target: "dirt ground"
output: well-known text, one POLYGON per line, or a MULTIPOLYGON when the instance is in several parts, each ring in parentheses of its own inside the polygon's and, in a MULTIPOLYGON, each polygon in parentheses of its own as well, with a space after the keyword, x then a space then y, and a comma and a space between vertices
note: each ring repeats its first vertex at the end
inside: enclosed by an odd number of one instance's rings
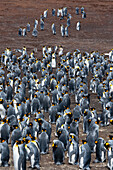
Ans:
MULTIPOLYGON (((76 49, 79 49, 81 52, 86 51, 90 52, 93 50, 99 51, 101 53, 109 52, 113 47, 113 1, 111 0, 0 0, 0 55, 6 47, 11 48, 13 52, 17 48, 21 49, 24 45, 28 50, 28 52, 32 52, 33 48, 37 48, 36 57, 42 59, 41 51, 43 46, 49 46, 62 45, 64 49, 64 53, 69 51, 72 52, 76 49), (66 19, 61 21, 57 16, 53 17, 51 13, 52 8, 58 9, 66 6, 68 9, 68 13, 72 14, 71 25, 69 31, 69 37, 61 37, 60 30, 60 24, 63 23, 66 27, 66 19), (39 20, 40 16, 46 8, 48 11, 48 16, 45 22, 45 26, 44 31, 41 31, 38 25, 38 37, 32 37, 32 31, 35 19, 39 20), (31 25, 31 32, 25 37, 18 37, 18 30, 20 27, 24 28, 29 21, 31 25), (75 6, 80 8, 83 6, 85 9, 87 18, 82 20, 81 15, 75 15, 75 6), (54 21, 56 28, 56 35, 52 35, 51 26, 54 21), (81 31, 76 31, 75 27, 78 20, 81 22, 81 31)), ((75 165, 69 165, 68 160, 65 153, 65 159, 64 164, 60 166, 56 166, 53 162, 52 157, 52 142, 55 137, 54 133, 55 131, 55 125, 52 125, 52 136, 50 145, 49 154, 41 156, 40 169, 43 170, 47 169, 49 170, 53 170, 57 169, 61 170, 65 169, 68 170, 79 169, 79 167, 75 165)), ((106 127, 100 127, 99 136, 104 138, 105 140, 109 140, 108 135, 113 132, 113 128, 111 125, 106 127)), ((107 169, 107 162, 104 163, 94 164, 93 161, 95 158, 95 154, 96 153, 92 154, 91 169, 93 170, 97 169, 98 170, 103 169, 103 170, 107 169)), ((89 92, 91 96, 91 101, 90 106, 96 107, 98 113, 102 112, 101 106, 96 97, 96 95, 89 92)), ((0 168, 0 170, 5 169, 10 170, 14 170, 13 164, 11 147, 10 149, 10 157, 11 157, 9 162, 10 166, 9 168, 0 168)), ((82 127, 82 121, 79 126, 80 135, 79 136, 80 140, 85 138, 86 135, 83 134, 82 127)), ((71 97, 71 106, 72 112, 75 105, 74 94, 71 97)), ((88 80, 90 80, 92 75, 89 72, 88 80)), ((48 121, 48 115, 46 112, 45 117, 48 121)), ((27 163, 27 170, 29 166, 29 163, 27 163)))

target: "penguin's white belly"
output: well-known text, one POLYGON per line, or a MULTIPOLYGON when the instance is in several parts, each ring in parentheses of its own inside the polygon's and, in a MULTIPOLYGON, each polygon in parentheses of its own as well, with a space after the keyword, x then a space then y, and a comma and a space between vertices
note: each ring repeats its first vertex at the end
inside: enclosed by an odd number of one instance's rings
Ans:
POLYGON ((0 168, 2 165, 1 156, 1 152, 0 155, 0 168))
POLYGON ((102 151, 102 156, 101 159, 103 163, 104 160, 104 151, 102 151))
POLYGON ((69 149, 70 154, 73 150, 73 145, 71 144, 69 148, 69 149))
POLYGON ((14 145, 13 151, 13 155, 14 167, 15 170, 18 170, 18 162, 19 158, 18 147, 14 145))
POLYGON ((83 157, 81 157, 80 160, 80 168, 83 168, 83 157))
POLYGON ((34 168, 34 162, 35 164, 34 156, 35 158, 34 153, 31 157, 31 167, 34 168))
POLYGON ((12 79, 10 84, 13 89, 13 81, 12 79))
POLYGON ((6 55, 4 59, 4 63, 6 66, 7 59, 6 55))
POLYGON ((76 163, 75 162, 75 154, 73 154, 71 160, 72 164, 76 163))
POLYGON ((56 68, 56 63, 55 59, 52 59, 52 68, 56 68))
POLYGON ((44 79, 42 82, 42 86, 44 86, 44 79))

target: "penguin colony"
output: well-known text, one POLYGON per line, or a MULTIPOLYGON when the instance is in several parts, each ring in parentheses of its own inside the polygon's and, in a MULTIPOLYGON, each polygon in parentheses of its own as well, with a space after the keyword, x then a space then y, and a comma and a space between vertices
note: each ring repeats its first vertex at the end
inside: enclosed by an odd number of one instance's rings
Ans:
MULTIPOLYGON (((71 18, 72 18, 71 14, 67 12, 67 7, 62 7, 64 8, 61 8, 56 11, 56 9, 52 9, 52 15, 53 17, 58 16, 56 17, 60 19, 61 20, 66 20, 67 23, 65 24, 67 26, 64 26, 64 24, 62 24, 60 25, 61 29, 61 35, 62 37, 66 36, 67 37, 69 36, 68 31, 69 28, 71 23, 71 18)), ((32 32, 32 36, 37 37, 38 35, 38 30, 39 30, 43 31, 44 29, 44 25, 46 24, 44 24, 48 15, 48 9, 44 11, 40 16, 39 22, 36 18, 34 24, 34 26, 32 32), (41 28, 38 28, 39 27, 41 28)), ((27 24, 26 28, 19 28, 18 33, 19 36, 23 36, 25 37, 31 29, 30 23, 27 23, 27 24)), ((86 18, 86 12, 84 11, 84 7, 81 7, 81 16, 83 19, 86 18)), ((51 28, 53 35, 56 35, 56 29, 55 24, 54 22, 51 26, 51 28)), ((75 27, 78 32, 81 28, 81 24, 79 21, 77 22, 75 27)), ((79 8, 77 7, 76 6, 75 11, 76 15, 79 15, 79 8)))
MULTIPOLYGON (((104 162, 108 159, 106 164, 110 170, 113 170, 113 136, 109 135, 110 140, 106 141, 99 136, 99 126, 109 126, 110 122, 113 125, 113 49, 109 53, 109 59, 106 59, 104 55, 94 51, 90 53, 86 52, 82 53, 77 49, 72 53, 68 52, 64 54, 62 46, 48 47, 44 46, 42 50, 42 60, 39 60, 35 55, 34 51, 29 54, 24 46, 22 50, 17 49, 13 52, 8 48, 4 51, 0 57, 0 141, 0 166, 7 167, 9 166, 9 144, 12 143, 14 170, 26 170, 26 162, 29 161, 31 168, 40 169, 40 159, 43 154, 49 153, 52 127, 51 124, 56 124, 56 130, 54 133, 57 139, 52 141, 53 162, 58 165, 63 164, 66 155, 65 154, 67 151, 68 163, 73 165, 77 165, 82 169, 90 170, 91 154, 95 152, 95 158, 94 163, 104 162), (95 108, 90 106, 90 96, 88 92, 88 80, 87 78, 90 71, 94 75, 90 82, 90 91, 98 95, 98 99, 102 106, 102 113, 98 114, 95 108), (79 123, 83 120, 83 132, 87 135, 86 139, 82 140, 82 145, 79 144, 80 141, 79 136, 79 123), (70 107, 71 103, 71 95, 75 95, 75 107, 72 112, 70 107), (49 114, 49 122, 44 119, 48 112, 49 114), (30 121, 33 116, 34 120, 30 121), (39 74, 41 74, 41 78, 39 78, 39 74), (107 151, 107 159, 106 157, 106 150, 107 151)), ((41 15, 41 30, 44 30, 43 17, 47 18, 47 9, 44 13, 44 16, 41 15)), ((38 22, 39 21, 35 20, 34 29, 36 32, 32 31, 36 36, 38 22)), ((57 14, 61 13, 61 20, 65 16, 61 9, 57 14)), ((76 14, 79 15, 79 9, 76 7, 76 14)), ((30 23, 27 26, 27 31, 30 31, 30 23)), ((54 17, 55 11, 53 8, 52 14, 54 17)), ((84 13, 84 8, 81 8, 82 14, 84 13)), ((23 32, 23 36, 27 34, 25 30, 23 32)), ((55 26, 53 25, 54 34, 55 32, 55 26)))
POLYGON ((30 161, 31 168, 40 169, 40 156, 49 152, 49 145, 51 138, 51 124, 56 124, 56 130, 54 133, 57 139, 53 140, 52 146, 54 163, 58 165, 62 164, 65 158, 65 153, 67 150, 68 163, 74 165, 78 165, 82 169, 90 169, 91 154, 95 152, 95 158, 94 163, 105 162, 106 160, 106 149, 108 158, 107 165, 110 170, 113 170, 113 135, 109 136, 110 140, 106 141, 99 136, 99 124, 104 127, 109 125, 109 121, 113 125, 113 67, 112 61, 113 51, 109 52, 109 60, 99 53, 94 51, 90 54, 87 52, 81 53, 78 49, 71 53, 72 52, 63 53, 63 47, 57 45, 53 48, 44 46, 42 50, 43 57, 41 61, 36 58, 33 51, 29 56, 25 47, 21 50, 17 49, 14 54, 8 47, 2 54, 0 59, 0 123, 0 137, 1 141, 0 146, 0 166, 9 167, 9 146, 10 141, 13 151, 13 161, 15 170, 21 169, 26 170, 26 161, 30 161), (93 93, 97 93, 99 101, 102 105, 103 110, 101 114, 97 114, 96 108, 90 106, 90 97, 88 93, 88 83, 87 78, 89 71, 94 75, 90 82, 90 89, 93 93), (82 141, 83 145, 79 145, 79 124, 83 117, 83 132, 87 134, 86 139, 82 141), (71 101, 70 95, 75 95, 75 107, 72 112, 70 107, 71 101), (49 113, 49 123, 44 119, 44 115, 49 113), (61 62, 56 63, 58 57, 61 62), (30 121, 31 117, 35 117, 33 121, 30 121), (37 77, 40 71, 41 78, 37 77), (57 68, 54 74, 54 68, 57 68), (5 66, 6 72, 3 70, 5 66), (17 57, 16 53, 20 55, 17 57))

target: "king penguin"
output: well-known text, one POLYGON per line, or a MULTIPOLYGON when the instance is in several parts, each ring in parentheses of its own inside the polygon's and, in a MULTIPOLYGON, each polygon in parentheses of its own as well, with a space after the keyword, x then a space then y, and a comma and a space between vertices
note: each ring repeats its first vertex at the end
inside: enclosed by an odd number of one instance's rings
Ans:
POLYGON ((79 147, 78 143, 73 139, 75 138, 70 138, 69 141, 69 145, 68 150, 69 162, 68 160, 69 164, 75 165, 76 164, 78 164, 79 152, 79 147))
POLYGON ((37 29, 35 27, 32 32, 32 36, 37 37, 38 33, 37 29))
POLYGON ((106 160, 106 149, 104 145, 105 142, 103 138, 99 137, 97 141, 95 141, 96 145, 96 161, 95 159, 94 163, 105 162, 106 160))
POLYGON ((25 143, 24 145, 22 140, 18 140, 18 142, 17 140, 13 146, 13 154, 14 168, 16 170, 20 170, 21 169, 22 170, 26 170, 26 156, 25 147, 25 143))
POLYGON ((81 169, 90 170, 90 167, 89 167, 91 160, 91 151, 89 146, 88 143, 84 142, 85 143, 80 146, 79 147, 79 166, 81 169))
POLYGON ((65 36, 68 37, 69 36, 68 33, 68 26, 66 26, 65 29, 65 36))
POLYGON ((41 154, 47 154, 49 149, 49 138, 46 132, 46 129, 42 129, 42 132, 39 136, 39 142, 40 150, 41 154))
POLYGON ((65 33, 65 29, 64 25, 61 25, 61 36, 64 37, 65 33))
POLYGON ((64 144, 60 141, 58 140, 54 140, 52 145, 53 153, 53 159, 55 164, 57 165, 61 165, 63 163, 64 159, 64 144))
POLYGON ((53 22, 52 27, 51 25, 53 35, 56 35, 56 28, 54 23, 53 22))
POLYGON ((77 22, 76 26, 76 30, 79 31, 80 31, 81 26, 80 22, 77 22))
POLYGON ((37 140, 34 139, 36 138, 31 138, 31 140, 26 140, 26 143, 25 148, 29 158, 30 158, 31 168, 34 169, 35 168, 39 170, 40 168, 40 163, 39 165, 40 161, 40 153, 39 144, 37 140))
POLYGON ((18 35, 21 36, 22 36, 22 28, 19 28, 18 35))
POLYGON ((0 149, 0 167, 3 166, 4 167, 8 167, 9 165, 8 164, 10 155, 9 157, 9 155, 10 151, 9 153, 9 147, 7 143, 4 139, 1 138, 0 149))

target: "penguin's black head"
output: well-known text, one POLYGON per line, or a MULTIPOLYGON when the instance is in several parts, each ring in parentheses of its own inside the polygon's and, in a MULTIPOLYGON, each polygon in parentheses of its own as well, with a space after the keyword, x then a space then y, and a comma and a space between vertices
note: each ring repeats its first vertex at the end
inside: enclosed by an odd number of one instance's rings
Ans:
POLYGON ((52 147, 53 149, 58 147, 56 143, 53 142, 52 147))
POLYGON ((111 108, 108 106, 106 106, 106 110, 109 110, 111 108))
POLYGON ((88 119, 88 123, 90 124, 92 120, 90 119, 88 119))
POLYGON ((104 145, 107 150, 109 149, 110 145, 107 141, 104 145))
POLYGON ((62 129, 58 129, 60 130, 57 130, 58 137, 60 137, 61 133, 62 133, 62 129))
POLYGON ((72 139, 75 139, 75 137, 76 139, 75 134, 72 133, 68 136, 72 139))
POLYGON ((82 140, 82 144, 86 144, 88 142, 86 140, 82 140))
POLYGON ((113 119, 111 119, 110 122, 113 126, 113 119))
POLYGON ((34 97, 37 98, 37 94, 35 94, 34 97))
POLYGON ((6 141, 5 140, 4 138, 0 138, 0 142, 2 143, 6 141))
POLYGON ((113 102, 113 98, 111 98, 113 97, 109 98, 111 102, 113 102))
POLYGON ((23 140, 16 140, 16 145, 18 145, 23 144, 23 140))
POLYGON ((90 110, 93 111, 96 109, 93 107, 91 107, 90 110))
POLYGON ((25 141, 26 144, 30 143, 30 141, 31 140, 27 139, 25 141))
POLYGON ((6 118, 8 117, 3 117, 5 118, 1 119, 1 122, 5 123, 9 123, 8 119, 6 118))
POLYGON ((31 121, 28 126, 31 127, 33 126, 33 123, 31 121))
POLYGON ((99 116, 95 122, 95 124, 98 124, 102 122, 99 120, 99 116))
POLYGON ((3 100, 4 99, 0 98, 0 104, 3 104, 3 100))
POLYGON ((95 143, 96 144, 99 142, 96 140, 95 143))
POLYGON ((7 104, 7 110, 9 108, 9 104, 7 104))
POLYGON ((77 122, 79 121, 79 118, 74 118, 74 121, 77 122))
POLYGON ((30 112, 23 115, 26 117, 28 117, 31 113, 30 112))
POLYGON ((18 125, 13 125, 14 130, 15 129, 18 129, 18 125))
MULTIPOLYGON (((65 113, 65 117, 66 116, 72 117, 72 112, 69 112, 65 113)), ((67 109, 69 109, 68 107, 67 109)))
POLYGON ((32 136, 31 135, 31 139, 32 141, 36 140, 36 137, 32 136))
POLYGON ((47 132, 47 130, 43 128, 42 131, 43 132, 47 132))
POLYGON ((31 138, 32 136, 30 132, 29 132, 25 135, 28 136, 31 138))
POLYGON ((60 116, 61 118, 61 115, 57 113, 56 116, 56 121, 60 116))
POLYGON ((37 121, 41 126, 42 123, 42 119, 40 118, 38 118, 37 121))
POLYGON ((22 117, 20 118, 19 119, 20 122, 24 121, 24 118, 22 117))
POLYGON ((38 110, 38 114, 42 113, 41 112, 41 110, 38 110))
POLYGON ((69 143, 73 142, 72 141, 71 137, 69 140, 69 143))
POLYGON ((113 135, 109 135, 110 140, 113 140, 113 135))
POLYGON ((29 100, 29 97, 26 97, 26 100, 29 100))
POLYGON ((17 106, 21 106, 21 103, 17 103, 17 106))
POLYGON ((11 104, 10 105, 14 106, 13 105, 13 101, 9 103, 11 104))

